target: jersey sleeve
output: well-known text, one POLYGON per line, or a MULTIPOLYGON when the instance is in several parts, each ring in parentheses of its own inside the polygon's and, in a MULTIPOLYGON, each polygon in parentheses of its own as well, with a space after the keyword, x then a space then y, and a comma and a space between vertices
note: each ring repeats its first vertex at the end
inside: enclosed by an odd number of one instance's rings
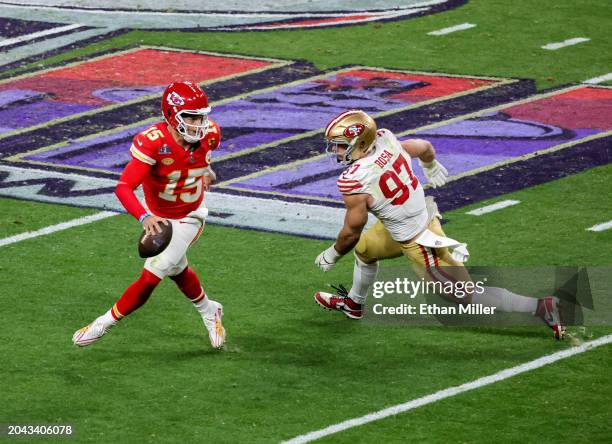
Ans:
POLYGON ((157 143, 151 139, 151 135, 157 135, 158 137, 156 140, 159 140, 159 134, 162 131, 156 130, 152 127, 136 135, 133 140, 130 150, 132 157, 137 160, 149 165, 154 165, 158 162, 156 158, 158 149, 157 143), (155 132, 159 131, 159 133, 155 132))
POLYGON ((134 191, 142 182, 152 167, 151 165, 132 159, 125 168, 120 178, 115 190, 116 195, 126 210, 138 220, 146 211, 137 198, 134 191))
POLYGON ((401 152, 405 151, 404 150, 401 145, 401 143, 392 131, 382 128, 377 131, 377 137, 380 138, 385 147, 390 147, 395 150, 399 150, 401 152))
POLYGON ((346 169, 340 176, 337 181, 338 189, 342 195, 347 195, 365 193, 365 188, 366 190, 363 174, 363 169, 361 165, 357 164, 346 169))

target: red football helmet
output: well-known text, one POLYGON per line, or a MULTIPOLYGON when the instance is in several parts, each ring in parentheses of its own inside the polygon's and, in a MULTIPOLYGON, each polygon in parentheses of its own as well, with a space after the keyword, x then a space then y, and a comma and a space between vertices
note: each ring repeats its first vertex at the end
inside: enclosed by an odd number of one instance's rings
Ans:
POLYGON ((162 97, 162 114, 167 123, 172 127, 189 143, 194 143, 204 138, 207 132, 208 124, 208 115, 211 111, 206 94, 199 85, 193 82, 186 81, 184 82, 172 82, 165 90, 162 97), (201 125, 188 124, 184 120, 185 115, 202 117, 202 121, 201 125))

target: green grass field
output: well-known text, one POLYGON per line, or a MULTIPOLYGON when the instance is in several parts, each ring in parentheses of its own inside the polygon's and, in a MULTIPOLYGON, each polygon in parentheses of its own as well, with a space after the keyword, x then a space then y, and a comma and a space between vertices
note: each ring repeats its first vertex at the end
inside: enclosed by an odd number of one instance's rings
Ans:
MULTIPOLYGON (((348 256, 324 276, 312 261, 330 242, 287 235, 208 225, 198 244, 190 250, 189 259, 210 297, 223 303, 228 340, 223 350, 212 350, 199 315, 169 279, 163 282, 145 306, 128 317, 93 347, 78 349, 71 344, 72 333, 108 309, 143 269, 135 247, 141 228, 131 217, 122 215, 0 247, 0 302, 3 314, 1 350, 3 357, 0 423, 73 424, 76 442, 153 443, 163 442, 248 443, 278 442, 482 377, 612 332, 612 326, 587 325, 585 332, 572 327, 575 341, 555 342, 548 327, 402 327, 350 321, 340 314, 322 311, 312 300, 313 293, 331 283, 351 284, 352 262, 348 256)), ((472 0, 459 9, 411 20, 314 30, 228 33, 132 32, 24 66, 13 73, 107 50, 141 44, 307 60, 324 69, 351 64, 461 74, 535 79, 539 90, 610 73, 609 18, 612 14, 612 2, 472 0), (542 44, 584 34, 592 41, 547 54, 539 49, 542 44), (434 39, 425 33, 462 22, 478 23, 475 29, 434 39)), ((603 347, 470 392, 324 438, 321 442, 393 442, 473 443, 612 442, 611 377, 612 347, 603 347)), ((445 233, 470 245, 470 265, 521 266, 612 266, 612 230, 592 233, 585 228, 612 219, 610 195, 611 164, 445 213, 445 233), (505 199, 518 199, 521 204, 479 217, 464 214, 469 210, 505 199)), ((0 239, 91 214, 98 210, 0 198, 0 239)), ((385 263, 386 267, 404 266, 403 258, 385 263)))
MULTIPOLYGON (((140 270, 135 247, 139 227, 128 216, 117 217, 4 247, 0 265, 3 277, 2 302, 5 311, 3 354, 10 357, 5 364, 4 415, 13 422, 74 423, 79 441, 154 442, 188 441, 223 442, 274 442, 481 377, 569 346, 554 341, 546 327, 512 328, 393 327, 363 324, 317 308, 311 298, 326 282, 349 282, 352 264, 346 259, 328 276, 318 272, 311 260, 328 242, 209 225, 190 259, 210 295, 225 304, 228 343, 223 351, 211 351, 200 318, 170 281, 163 283, 146 306, 127 318, 96 346, 78 350, 70 344, 72 332, 108 308, 140 270)), ((500 441, 541 442, 541 437, 570 437, 591 442, 610 435, 608 401, 611 389, 605 370, 612 362, 609 347, 486 388, 327 438, 331 442, 375 441, 381 437, 391 442, 420 441, 490 442, 492 430, 500 430, 500 441)), ((600 243, 610 243, 610 233, 584 233, 577 228, 591 223, 599 209, 584 198, 583 186, 590 185, 594 195, 605 190, 607 166, 511 195, 524 204, 480 218, 476 224, 462 209, 447 213, 446 233, 469 241, 477 264, 611 264, 610 250, 600 249, 600 256, 568 256, 577 248, 595 251, 600 243), (548 236, 538 235, 537 248, 524 248, 536 244, 533 227, 548 227, 548 236), (497 236, 508 240, 497 248, 489 242, 497 236), (560 251, 558 237, 572 239, 560 251), (533 209, 547 207, 548 217, 533 209)), ((2 199, 3 229, 21 219, 23 230, 37 229, 50 213, 63 221, 91 211, 2 199)), ((588 331, 596 336, 612 331, 608 328, 594 327, 588 331)))

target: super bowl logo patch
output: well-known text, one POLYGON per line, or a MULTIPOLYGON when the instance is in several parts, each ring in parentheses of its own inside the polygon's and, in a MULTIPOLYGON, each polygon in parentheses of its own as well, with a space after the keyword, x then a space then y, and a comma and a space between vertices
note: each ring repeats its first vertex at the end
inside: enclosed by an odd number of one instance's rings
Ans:
POLYGON ((348 138, 352 138, 357 137, 362 134, 366 127, 362 124, 358 123, 352 125, 348 127, 344 130, 344 135, 348 138))
POLYGON ((158 150, 158 154, 162 155, 171 154, 172 152, 169 146, 165 145, 164 145, 158 150))
POLYGON ((165 165, 167 166, 172 164, 174 163, 174 159, 170 158, 163 158, 161 162, 165 165))
POLYGON ((167 101, 169 105, 174 106, 181 106, 185 104, 183 97, 178 94, 177 92, 173 91, 167 97, 167 101))

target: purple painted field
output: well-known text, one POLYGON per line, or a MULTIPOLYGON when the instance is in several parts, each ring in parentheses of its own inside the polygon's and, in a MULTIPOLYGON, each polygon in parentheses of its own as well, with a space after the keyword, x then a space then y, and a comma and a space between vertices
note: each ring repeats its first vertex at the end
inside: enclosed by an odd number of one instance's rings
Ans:
MULTIPOLYGON (((436 148, 439 160, 446 166, 451 176, 457 175, 560 145, 579 141, 591 135, 599 134, 612 130, 612 90, 586 87, 545 98, 537 99, 518 105, 506 107, 496 113, 483 113, 476 117, 434 127, 408 136, 429 139, 436 148), (559 121, 559 108, 572 107, 572 118, 559 121)), ((257 192, 269 192, 307 198, 324 198, 342 200, 335 183, 341 169, 331 158, 318 158, 298 165, 264 174, 230 184, 232 188, 257 192)), ((424 181, 420 168, 414 168, 419 180, 424 181)))
MULTIPOLYGON (((492 80, 485 80, 358 69, 342 71, 325 76, 279 87, 264 93, 256 93, 215 106, 211 115, 222 127, 222 145, 215 153, 216 157, 238 153, 272 143, 279 143, 289 137, 298 136, 313 130, 320 130, 331 118, 349 108, 361 108, 374 115, 383 112, 398 112, 410 106, 443 99, 458 93, 468 92, 499 83, 492 80)), ((26 155, 21 159, 52 165, 92 169, 118 173, 129 159, 129 145, 133 136, 149 125, 144 125, 127 130, 121 130, 106 136, 96 137, 85 142, 69 142, 62 147, 39 151, 35 154, 26 155)))

